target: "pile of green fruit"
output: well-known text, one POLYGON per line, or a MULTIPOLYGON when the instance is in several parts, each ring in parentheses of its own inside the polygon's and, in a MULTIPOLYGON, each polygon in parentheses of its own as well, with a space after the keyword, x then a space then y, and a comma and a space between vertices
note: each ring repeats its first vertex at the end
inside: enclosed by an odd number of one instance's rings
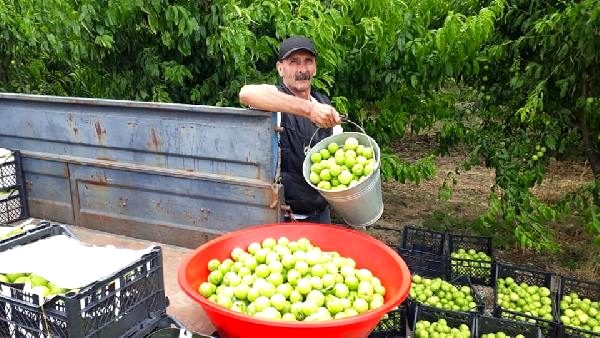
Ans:
POLYGON ((334 142, 330 143, 327 147, 311 154, 310 158, 311 162, 311 170, 309 178, 310 182, 322 190, 331 190, 335 191, 344 190, 353 187, 364 180, 374 171, 375 167, 374 151, 371 146, 359 144, 359 141, 354 137, 348 137, 342 147, 334 142))
POLYGON ((21 227, 15 227, 14 229, 8 232, 1 235, 0 236, 0 240, 3 240, 20 234, 26 231, 21 227))
POLYGON ((0 274, 0 282, 10 284, 25 284, 27 289, 32 293, 45 297, 51 298, 57 295, 63 296, 70 291, 76 291, 70 289, 62 288, 40 276, 32 273, 8 273, 6 274, 0 274))
POLYGON ((440 278, 431 279, 425 278, 415 274, 412 278, 412 284, 410 292, 410 297, 415 301, 438 308, 455 311, 470 311, 476 308, 476 304, 470 287, 466 286, 458 287, 440 278))
POLYGON ((452 265, 491 268, 492 258, 486 253, 482 251, 477 251, 473 249, 466 250, 461 248, 456 251, 451 253, 451 258, 456 259, 451 261, 452 265), (459 261, 464 260, 466 261, 459 261))
POLYGON ((501 331, 494 333, 492 333, 482 334, 480 338, 524 338, 526 337, 522 334, 518 334, 514 336, 507 335, 507 334, 501 331))
POLYGON ((216 304, 236 312, 267 319, 297 321, 319 321, 343 318, 357 315, 382 306, 384 302, 385 288, 369 269, 357 268, 354 259, 342 257, 338 252, 325 252, 305 238, 292 241, 284 237, 277 239, 267 238, 260 243, 254 242, 247 247, 247 251, 239 247, 231 250, 231 258, 226 258, 222 262, 215 258, 208 262, 209 274, 207 280, 201 283, 198 290, 200 294, 216 304))
POLYGON ((451 267, 453 273, 465 273, 465 269, 469 271, 465 275, 482 278, 491 277, 492 258, 486 253, 482 251, 477 251, 473 249, 466 250, 461 248, 451 253, 451 267))
MULTIPOLYGON (((550 290, 546 287, 542 287, 535 285, 529 285, 526 283, 516 283, 512 277, 507 277, 497 279, 497 304, 504 309, 514 312, 522 313, 528 316, 541 318, 549 321, 553 321, 552 306, 552 302, 550 296, 550 290)), ((524 321, 535 322, 532 318, 527 319, 526 317, 518 316, 515 319, 524 321)), ((503 314, 507 317, 512 317, 511 315, 503 314)))
POLYGON ((577 293, 571 292, 570 294, 563 296, 560 302, 561 315, 560 318, 562 323, 569 326, 589 331, 596 333, 600 333, 600 302, 596 301, 592 301, 588 298, 580 299, 577 293))
POLYGON ((448 326, 447 321, 442 318, 435 322, 431 322, 426 320, 422 320, 418 321, 415 325, 415 338, 441 337, 466 338, 471 338, 471 333, 469 328, 466 324, 462 324, 457 328, 448 326))

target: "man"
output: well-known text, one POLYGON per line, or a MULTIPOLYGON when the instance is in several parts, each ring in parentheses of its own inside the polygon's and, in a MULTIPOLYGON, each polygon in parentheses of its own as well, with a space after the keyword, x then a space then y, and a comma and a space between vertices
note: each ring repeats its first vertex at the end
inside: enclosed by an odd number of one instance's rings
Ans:
POLYGON ((241 103, 254 108, 270 112, 281 112, 280 123, 284 130, 280 138, 281 158, 281 176, 285 194, 285 199, 292 211, 288 218, 311 222, 326 223, 331 223, 329 206, 324 198, 303 179, 302 165, 305 157, 304 148, 313 146, 321 140, 331 135, 333 126, 340 124, 341 119, 336 109, 331 106, 328 98, 324 95, 311 89, 312 80, 316 73, 317 64, 316 62, 317 52, 309 39, 299 36, 294 36, 283 41, 279 50, 279 59, 276 65, 278 73, 282 80, 282 84, 278 86, 265 84, 251 85, 246 85, 240 90, 239 97, 241 103))

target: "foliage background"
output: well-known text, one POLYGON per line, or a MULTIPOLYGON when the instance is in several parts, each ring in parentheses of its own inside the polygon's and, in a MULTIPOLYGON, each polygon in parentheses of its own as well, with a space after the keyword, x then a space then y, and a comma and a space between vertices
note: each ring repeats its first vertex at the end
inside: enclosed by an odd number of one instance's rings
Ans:
POLYGON ((436 174, 436 157, 452 154, 457 148, 468 149, 471 156, 448 176, 438 196, 448 200, 460 175, 478 163, 495 169, 495 181, 490 192, 488 210, 478 221, 478 230, 505 237, 518 246, 539 251, 557 251, 560 247, 549 224, 574 215, 590 237, 600 248, 600 68, 600 0, 417 0, 206 0, 194 2, 182 0, 4 0, 0 2, 0 91, 229 106, 238 106, 237 93, 243 84, 278 81, 274 68, 279 40, 296 33, 312 37, 319 51, 319 71, 314 85, 331 96, 337 109, 363 125, 384 149, 382 168, 384 179, 418 183, 436 174), (590 164, 596 180, 553 204, 541 202, 530 190, 542 182, 550 158, 563 159, 573 155, 590 164), (434 134, 438 149, 414 161, 403 160, 388 147, 408 134, 434 134))

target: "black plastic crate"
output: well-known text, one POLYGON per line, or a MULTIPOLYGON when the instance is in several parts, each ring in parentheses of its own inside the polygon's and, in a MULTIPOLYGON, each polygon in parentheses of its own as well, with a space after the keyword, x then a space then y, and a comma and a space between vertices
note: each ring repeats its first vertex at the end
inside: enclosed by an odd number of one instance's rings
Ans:
POLYGON ((556 337, 577 338, 596 338, 600 337, 600 333, 596 332, 594 332, 582 329, 564 325, 560 325, 560 332, 558 336, 556 337))
MULTIPOLYGON (((40 221, 35 227, 25 230, 19 233, 9 237, 2 239, 0 239, 0 249, 1 247, 2 249, 4 243, 10 241, 8 240, 12 241, 16 239, 27 235, 35 231, 51 226, 50 222, 46 221, 40 221)), ((74 237, 72 234, 69 236, 74 237)))
MULTIPOLYGON (((565 295, 569 295, 574 292, 578 295, 579 299, 589 298, 593 302, 600 302, 600 283, 580 280, 571 277, 561 276, 559 286, 559 290, 557 296, 557 305, 559 305, 565 295)), ((561 323, 561 332, 564 337, 600 337, 600 333, 568 325, 563 324, 559 317, 564 314, 560 306, 557 306, 557 317, 561 323)))
POLYGON ((407 265, 411 273, 420 275, 424 277, 433 278, 440 277, 445 279, 447 274, 446 269, 446 260, 444 256, 432 254, 404 248, 397 248, 400 255, 407 265))
POLYGON ((424 252, 436 255, 444 255, 444 247, 446 240, 446 233, 417 228, 412 226, 405 226, 403 229, 401 248, 424 252))
MULTIPOLYGON (((0 283, 9 290, 9 294, 0 293, 0 328, 0 336, 35 337, 43 336, 62 337, 117 337, 137 331, 135 327, 148 327, 164 319, 166 313, 167 301, 164 288, 162 256, 160 247, 154 247, 149 253, 144 255, 140 259, 110 276, 83 288, 77 292, 70 292, 64 296, 57 296, 39 306, 39 297, 7 284, 0 283)), ((0 252, 14 247, 32 242, 54 235, 73 235, 64 227, 53 224, 48 227, 35 230, 25 236, 20 236, 4 243, 0 244, 0 252)))
POLYGON ((519 321, 535 323, 540 327, 543 337, 559 337, 559 324, 556 320, 557 316, 555 296, 552 293, 552 274, 548 272, 520 266, 511 265, 503 263, 496 263, 494 295, 494 316, 501 318, 506 318, 519 321), (498 279, 510 277, 518 284, 525 283, 530 286, 547 287, 551 292, 550 296, 551 304, 552 320, 534 316, 506 309, 498 305, 498 279))
POLYGON ((414 330, 417 322, 421 320, 426 320, 432 322, 434 322, 442 318, 444 318, 449 326, 458 328, 462 323, 469 327, 472 337, 476 330, 475 315, 471 313, 459 312, 445 310, 421 304, 419 304, 415 310, 415 316, 412 321, 410 327, 414 330))
POLYGON ((397 308, 389 312, 378 324, 368 337, 371 338, 387 338, 406 337, 407 324, 406 321, 407 320, 406 313, 406 304, 404 303, 397 308))
POLYGON ((560 333, 560 327, 559 323, 553 320, 552 321, 543 319, 538 317, 531 316, 518 312, 512 311, 496 306, 495 310, 494 315, 499 318, 503 318, 521 322, 531 323, 535 323, 540 329, 543 337, 551 338, 556 337, 563 337, 560 333))
POLYGON ((18 235, 6 239, 0 242, 0 252, 4 251, 17 246, 23 245, 52 236, 59 235, 65 235, 76 239, 76 236, 68 229, 62 225, 51 223, 47 221, 40 221, 37 227, 26 231, 18 235))
MULTIPOLYGON (((465 315, 470 315, 475 316, 483 313, 485 306, 483 301, 478 293, 470 282, 468 277, 463 276, 456 279, 448 282, 458 287, 464 286, 468 286, 470 288, 472 297, 473 297, 475 304, 475 308, 473 308, 468 311, 456 311, 445 309, 440 309, 448 312, 459 313, 465 315)), ((414 299, 409 296, 407 303, 407 316, 409 324, 411 329, 415 329, 412 325, 416 316, 416 310, 418 306, 422 306, 433 307, 427 304, 424 304, 415 299, 414 299)))
POLYGON ((473 284, 489 286, 494 285, 494 260, 492 242, 492 237, 476 236, 470 236, 450 234, 448 237, 448 253, 447 258, 448 274, 448 278, 451 279, 461 276, 468 276, 473 284), (469 250, 474 250, 478 252, 483 252, 489 256, 491 260, 489 261, 477 259, 472 259, 452 258, 451 255, 460 249, 469 250))
POLYGON ((121 337, 169 338, 177 338, 181 337, 198 338, 214 338, 210 336, 194 333, 186 329, 182 323, 173 317, 166 315, 158 321, 149 323, 145 322, 139 324, 133 327, 121 337))
POLYGON ((21 155, 19 151, 13 151, 11 155, 12 159, 4 162, 5 157, 0 159, 0 224, 6 224, 29 217, 27 202, 25 185, 22 168, 21 155))
POLYGON ((501 331, 512 337, 521 334, 527 338, 543 338, 540 328, 535 324, 511 320, 485 316, 478 316, 476 319, 476 332, 475 337, 481 337, 483 334, 496 333, 501 331))

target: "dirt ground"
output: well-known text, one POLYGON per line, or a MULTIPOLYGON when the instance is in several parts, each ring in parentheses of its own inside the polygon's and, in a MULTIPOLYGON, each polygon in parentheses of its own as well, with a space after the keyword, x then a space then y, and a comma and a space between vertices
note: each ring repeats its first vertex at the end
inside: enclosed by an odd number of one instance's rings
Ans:
MULTIPOLYGON (((457 178, 458 182, 449 201, 438 200, 438 192, 448 172, 452 172, 466 155, 460 154, 452 156, 439 158, 437 162, 438 170, 436 177, 419 185, 410 183, 404 184, 397 182, 382 182, 382 190, 384 205, 384 213, 379 221, 367 229, 368 233, 388 244, 397 245, 401 242, 401 230, 406 225, 416 225, 429 227, 443 220, 453 220, 460 223, 458 228, 465 229, 461 233, 470 233, 469 228, 487 208, 487 199, 495 178, 493 169, 482 167, 473 167, 470 171, 461 173, 457 178)), ((581 223, 552 224, 562 251, 554 254, 539 254, 514 247, 495 248, 496 257, 501 260, 518 264, 525 262, 534 267, 560 274, 564 274, 590 280, 597 280, 600 273, 600 251, 590 240, 590 236, 585 233, 581 223)), ((534 193, 544 201, 555 202, 566 194, 591 181, 593 177, 590 167, 582 162, 552 160, 542 184, 534 189, 534 193)), ((434 140, 426 135, 405 139, 403 143, 392 146, 399 156, 410 161, 421 157, 433 148, 434 140)), ((473 230, 472 235, 480 235, 473 230)))

